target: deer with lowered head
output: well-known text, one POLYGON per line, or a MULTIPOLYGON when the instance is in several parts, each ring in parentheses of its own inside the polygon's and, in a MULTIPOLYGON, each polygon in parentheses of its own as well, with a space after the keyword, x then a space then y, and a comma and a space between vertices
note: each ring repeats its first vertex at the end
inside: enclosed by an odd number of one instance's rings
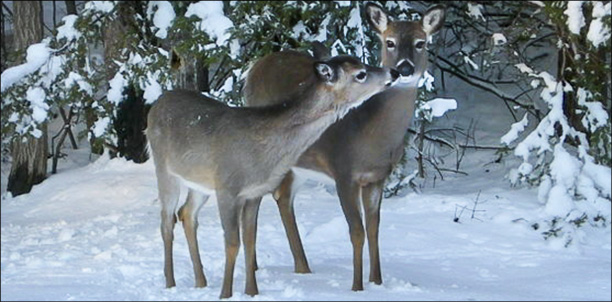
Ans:
MULTIPOLYGON (((315 143, 298 159, 296 172, 304 169, 321 173, 333 180, 349 229, 351 242, 353 246, 353 279, 352 290, 363 290, 362 271, 363 247, 367 233, 370 261, 369 281, 378 284, 382 283, 378 244, 381 202, 385 181, 403 154, 404 136, 410 125, 413 115, 419 80, 427 69, 428 57, 426 46, 428 39, 442 27, 445 19, 445 7, 437 5, 429 8, 419 21, 393 21, 379 5, 368 3, 365 7, 368 22, 382 42, 381 55, 383 67, 396 68, 401 74, 400 82, 390 89, 373 96, 363 105, 350 112, 341 120, 329 127, 315 143), (362 206, 365 213, 365 233, 362 219, 362 206)), ((299 60, 283 52, 268 55, 257 62, 250 70, 246 79, 244 95, 248 106, 264 106, 281 103, 286 95, 294 94, 302 79, 291 72, 317 59, 299 60)), ((303 248, 295 219, 293 200, 300 183, 295 172, 289 172, 273 195, 278 205, 294 259, 295 273, 311 273, 303 248)), ((317 57, 324 52, 319 46, 314 52, 317 57)))
POLYGON ((220 298, 227 298, 232 295, 233 273, 240 244, 240 224, 246 260, 246 280, 245 293, 249 295, 259 294, 255 278, 255 237, 257 213, 261 196, 273 191, 306 148, 316 141, 326 128, 373 95, 388 88, 400 76, 394 69, 366 66, 353 57, 339 56, 323 61, 316 61, 296 52, 292 61, 301 63, 294 71, 296 75, 309 75, 303 82, 296 83, 299 93, 284 96, 283 101, 257 108, 231 107, 195 92, 181 90, 165 92, 152 107, 149 113, 146 132, 154 161, 161 206, 161 231, 165 252, 164 271, 167 287, 175 286, 172 251, 174 226, 178 219, 183 223, 194 271, 196 287, 205 287, 207 283, 202 267, 197 240, 198 212, 211 194, 216 194, 224 234, 226 259, 223 283, 220 298), (178 211, 180 189, 183 185, 188 188, 187 199, 178 211))

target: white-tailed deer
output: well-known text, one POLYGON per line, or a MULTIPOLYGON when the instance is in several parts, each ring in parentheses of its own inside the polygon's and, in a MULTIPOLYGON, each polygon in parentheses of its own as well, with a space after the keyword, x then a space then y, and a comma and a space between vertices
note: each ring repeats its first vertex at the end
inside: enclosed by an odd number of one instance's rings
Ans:
POLYGON ((310 57, 296 52, 290 54, 292 61, 300 61, 303 69, 295 70, 294 75, 304 75, 303 81, 299 83, 299 94, 285 96, 283 103, 257 108, 233 108, 195 92, 183 91, 170 91, 163 94, 150 110, 146 132, 155 164, 161 207, 161 231, 165 252, 164 272, 167 287, 175 286, 172 251, 174 225, 179 218, 183 223, 194 271, 196 288, 207 286, 199 254, 196 232, 198 224, 197 213, 214 189, 216 195, 224 234, 226 259, 221 298, 232 296, 233 273, 240 242, 239 225, 242 224, 242 239, 245 247, 246 279, 245 293, 251 295, 258 293, 255 277, 255 237, 257 213, 261 197, 275 189, 298 158, 323 132, 330 125, 373 95, 389 87, 399 76, 397 71, 386 68, 369 67, 348 56, 338 56, 322 62, 317 62, 310 57), (182 183, 188 188, 187 199, 184 205, 176 212, 182 183))
MULTIPOLYGON (((363 290, 362 271, 362 255, 365 237, 361 214, 360 198, 363 204, 370 259, 370 274, 369 281, 378 284, 382 284, 378 244, 380 208, 385 181, 403 153, 403 138, 411 123, 417 91, 417 83, 428 66, 428 55, 425 47, 429 37, 443 27, 446 9, 442 6, 431 7, 418 22, 391 21, 382 8, 374 4, 367 4, 365 9, 368 21, 382 42, 382 66, 396 68, 401 74, 400 83, 392 88, 375 95, 365 104, 350 112, 341 120, 328 128, 319 139, 300 158, 296 166, 324 173, 334 180, 342 208, 348 223, 353 250, 354 276, 352 290, 363 290)), ((283 57, 282 53, 273 53, 262 59, 252 67, 246 79, 245 94, 247 106, 262 106, 281 102, 284 96, 293 94, 300 80, 291 73, 292 69, 301 68, 302 63, 283 57)), ((296 224, 293 207, 296 185, 293 172, 288 174, 274 194, 278 205, 294 259, 295 272, 302 273, 310 272, 296 224)), ((314 54, 322 52, 317 48, 314 54)))

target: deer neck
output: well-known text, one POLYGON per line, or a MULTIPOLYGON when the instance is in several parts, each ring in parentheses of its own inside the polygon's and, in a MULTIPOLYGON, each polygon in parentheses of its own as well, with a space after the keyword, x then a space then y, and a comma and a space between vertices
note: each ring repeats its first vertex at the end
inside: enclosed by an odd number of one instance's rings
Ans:
MULTIPOLYGON (((317 140, 328 127, 336 121, 338 117, 337 110, 326 108, 314 108, 317 104, 314 99, 302 99, 294 101, 287 101, 280 104, 266 107, 258 107, 253 110, 266 110, 261 112, 268 117, 254 133, 255 137, 254 142, 259 145, 258 149, 263 151, 259 165, 268 167, 261 170, 260 181, 257 181, 240 191, 239 196, 247 199, 260 196, 274 189, 280 182, 288 170, 297 163, 300 155, 317 140)), ((308 97, 321 97, 315 94, 308 97)))
POLYGON ((379 124, 389 125, 389 127, 383 127, 381 128, 396 129, 400 125, 406 129, 410 126, 411 121, 414 114, 415 102, 418 90, 414 85, 408 86, 404 86, 400 84, 389 89, 373 97, 375 104, 381 110, 376 110, 377 119, 379 124))
POLYGON ((328 104, 332 102, 329 93, 321 93, 316 91, 309 93, 296 100, 289 100, 273 106, 277 108, 277 122, 272 125, 267 135, 286 142, 285 146, 292 146, 292 148, 286 148, 287 154, 291 154, 295 153, 295 160, 305 150, 317 140, 326 129, 340 118, 346 114, 350 107, 346 105, 340 105, 340 107, 333 107, 335 105, 321 106, 322 103, 328 104), (323 102, 322 98, 329 98, 323 102))

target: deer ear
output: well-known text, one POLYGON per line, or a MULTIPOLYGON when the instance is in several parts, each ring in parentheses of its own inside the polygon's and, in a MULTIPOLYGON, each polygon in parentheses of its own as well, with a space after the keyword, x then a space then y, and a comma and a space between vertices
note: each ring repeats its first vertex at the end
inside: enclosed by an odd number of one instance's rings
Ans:
POLYGON ((366 10, 367 19, 369 23, 372 27, 374 29, 379 33, 383 33, 387 28, 389 20, 387 15, 384 11, 383 8, 376 4, 372 3, 368 3, 365 8, 366 10))
POLYGON ((445 16, 445 7, 441 5, 437 5, 428 9, 428 10, 425 14, 422 19, 422 25, 424 30, 428 36, 433 34, 443 27, 445 16))
POLYGON ((329 49, 322 43, 318 41, 313 41, 312 43, 312 47, 313 55, 316 59, 321 60, 325 60, 331 57, 331 54, 329 49))
POLYGON ((331 83, 335 81, 335 74, 333 68, 328 64, 324 62, 316 62, 314 65, 317 76, 324 81, 328 83, 331 83))

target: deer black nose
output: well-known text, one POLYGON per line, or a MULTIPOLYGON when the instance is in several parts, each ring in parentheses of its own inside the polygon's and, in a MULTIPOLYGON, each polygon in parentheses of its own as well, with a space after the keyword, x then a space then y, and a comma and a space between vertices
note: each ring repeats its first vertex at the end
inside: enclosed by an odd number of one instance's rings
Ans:
POLYGON ((402 76, 409 76, 413 74, 414 72, 414 67, 411 63, 407 61, 403 61, 398 67, 398 71, 400 72, 402 76))
POLYGON ((390 71, 391 76, 393 81, 395 81, 398 77, 399 79, 400 74, 396 69, 391 68, 390 71))

